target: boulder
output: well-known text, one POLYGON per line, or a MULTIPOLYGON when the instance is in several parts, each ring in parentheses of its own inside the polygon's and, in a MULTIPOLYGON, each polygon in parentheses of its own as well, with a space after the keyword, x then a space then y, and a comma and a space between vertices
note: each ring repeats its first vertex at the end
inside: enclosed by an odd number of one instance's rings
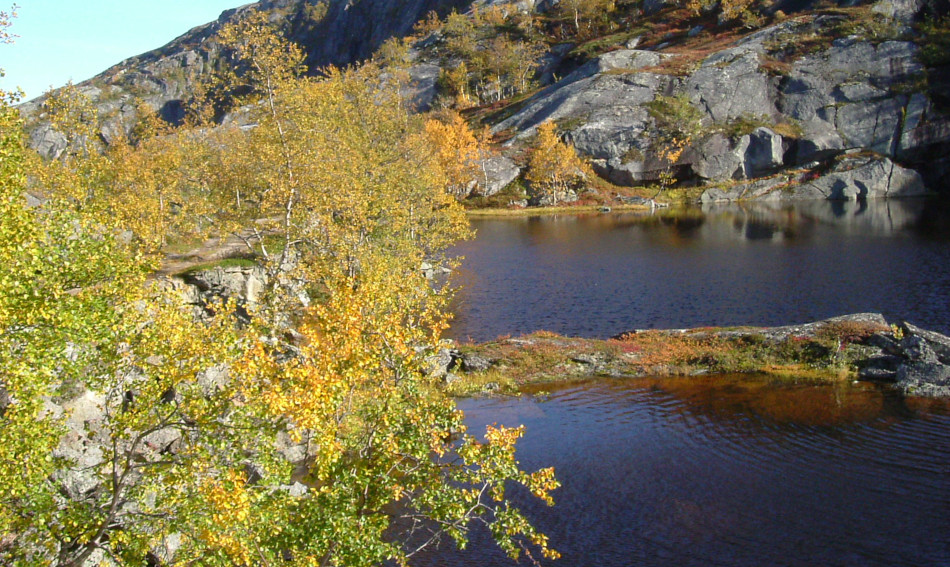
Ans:
POLYGON ((886 334, 876 334, 869 339, 868 345, 879 349, 880 354, 862 363, 859 372, 859 378, 874 380, 893 381, 896 387, 908 395, 930 397, 950 397, 950 337, 920 328, 905 322, 899 326, 903 337, 898 341, 886 334))
POLYGON ((939 363, 923 362, 916 362, 901 365, 897 371, 896 384, 905 394, 926 397, 945 397, 950 396, 950 366, 939 363))
POLYGON ((548 194, 543 194, 535 197, 530 200, 530 204, 537 206, 553 206, 564 203, 571 203, 576 202, 579 198, 577 192, 573 190, 557 191, 556 195, 548 194))
POLYGON ((666 171, 668 164, 650 153, 645 160, 637 160, 624 163, 620 158, 614 158, 605 162, 593 164, 594 171, 600 175, 608 179, 615 184, 623 186, 636 186, 646 182, 657 182, 660 178, 660 174, 666 171))
POLYGON ((716 133, 708 136, 688 151, 680 162, 688 162, 693 173, 701 179, 712 181, 724 181, 735 179, 754 178, 774 171, 783 165, 784 147, 783 138, 768 128, 760 127, 748 135, 744 135, 733 141, 721 133, 716 133))
POLYGON ((724 181, 741 177, 745 169, 743 159, 749 144, 749 136, 744 136, 734 142, 724 135, 717 133, 706 138, 690 150, 691 169, 695 175, 705 180, 718 181, 724 181))
POLYGON ((502 156, 494 156, 480 161, 480 167, 482 175, 478 180, 474 193, 486 196, 490 196, 499 192, 503 189, 520 175, 521 170, 515 162, 509 158, 502 156))
POLYGON ((919 328, 907 322, 902 322, 901 327, 904 336, 904 340, 901 345, 906 351, 907 349, 903 342, 908 340, 908 344, 923 345, 932 353, 936 360, 945 364, 950 364, 950 337, 934 332, 919 328))
POLYGON ((899 21, 908 24, 913 23, 918 14, 923 6, 922 0, 878 0, 871 8, 873 12, 883 15, 886 19, 899 21))
MULTIPOLYGON (((745 200, 782 200, 784 196, 784 190, 793 179, 783 174, 774 177, 758 179, 745 183, 739 183, 725 188, 715 187, 705 190, 699 200, 704 204, 745 200)), ((824 198, 816 192, 814 198, 824 198)))
POLYGON ((745 178, 752 178, 774 170, 782 165, 784 152, 782 137, 766 127, 761 127, 750 133, 743 158, 742 169, 745 178))
POLYGON ((477 353, 465 352, 460 354, 461 369, 466 372, 482 372, 487 370, 493 365, 494 361, 486 356, 477 353))
POLYGON ((444 378, 454 366, 459 355, 457 350, 445 347, 440 347, 423 359, 424 368, 428 376, 435 378, 444 378))
POLYGON ((886 198, 922 196, 927 194, 927 190, 920 175, 915 171, 898 166, 889 159, 882 157, 850 157, 841 160, 836 164, 832 171, 814 180, 793 187, 783 198, 790 199, 809 199, 821 195, 828 200, 851 200, 869 198, 886 198))

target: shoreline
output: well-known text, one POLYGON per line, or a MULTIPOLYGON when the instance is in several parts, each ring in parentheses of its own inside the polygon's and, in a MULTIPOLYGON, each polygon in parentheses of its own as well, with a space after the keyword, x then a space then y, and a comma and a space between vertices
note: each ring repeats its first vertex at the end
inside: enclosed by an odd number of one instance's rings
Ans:
POLYGON ((544 331, 476 344, 464 344, 440 351, 437 364, 432 364, 433 374, 442 379, 446 392, 457 397, 516 393, 522 386, 598 377, 627 378, 689 376, 736 373, 756 374, 771 378, 798 381, 835 382, 856 380, 888 383, 910 396, 950 397, 950 338, 903 322, 894 326, 877 313, 859 313, 798 325, 774 327, 706 327, 665 330, 636 330, 605 339, 567 337, 544 331))
POLYGON ((538 216, 560 214, 607 213, 611 212, 648 211, 652 209, 648 206, 636 204, 622 204, 620 205, 582 205, 544 206, 517 208, 480 208, 466 209, 465 214, 470 218, 511 217, 538 216))

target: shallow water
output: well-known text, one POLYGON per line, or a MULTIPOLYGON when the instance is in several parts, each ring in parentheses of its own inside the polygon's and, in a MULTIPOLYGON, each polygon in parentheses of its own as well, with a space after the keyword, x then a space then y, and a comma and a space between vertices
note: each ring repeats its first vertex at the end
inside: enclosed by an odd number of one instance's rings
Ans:
MULTIPOLYGON (((771 384, 741 376, 714 377, 652 380, 610 380, 546 387, 550 393, 529 392, 523 399, 462 400, 472 432, 483 431, 485 423, 526 424, 529 429, 517 452, 524 468, 555 466, 563 486, 555 494, 556 506, 551 509, 513 493, 563 556, 555 566, 681 566, 950 565, 950 403, 908 399, 872 385, 771 384)), ((468 551, 440 550, 426 555, 419 565, 513 565, 482 533, 476 534, 468 551)))
POLYGON ((728 205, 653 216, 634 213, 574 215, 473 220, 478 237, 455 248, 466 259, 453 281, 462 286, 453 309, 457 316, 447 335, 458 339, 489 340, 500 335, 516 335, 543 329, 572 336, 605 337, 640 328, 675 328, 714 325, 775 325, 805 322, 860 311, 882 312, 890 320, 904 320, 950 334, 950 215, 921 201, 873 201, 866 203, 811 202, 798 205, 728 205))

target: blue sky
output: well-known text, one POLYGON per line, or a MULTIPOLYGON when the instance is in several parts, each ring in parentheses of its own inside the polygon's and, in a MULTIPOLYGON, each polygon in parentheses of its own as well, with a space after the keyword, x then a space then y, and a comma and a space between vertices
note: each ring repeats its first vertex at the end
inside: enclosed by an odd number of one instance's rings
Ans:
MULTIPOLYGON (((14 21, 11 32, 19 36, 13 45, 0 45, 0 67, 6 71, 6 77, 0 80, 0 88, 8 90, 18 86, 25 90, 28 99, 38 96, 53 86, 58 87, 70 80, 80 82, 93 76, 124 59, 161 46, 192 28, 216 19, 221 11, 248 3, 252 0, 18 0, 18 18, 14 21)), ((0 0, 0 9, 8 10, 14 0, 0 0)))

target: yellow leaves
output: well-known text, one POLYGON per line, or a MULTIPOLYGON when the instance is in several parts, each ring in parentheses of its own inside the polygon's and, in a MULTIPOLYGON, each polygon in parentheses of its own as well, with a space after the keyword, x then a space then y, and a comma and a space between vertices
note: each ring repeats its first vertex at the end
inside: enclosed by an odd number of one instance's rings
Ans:
POLYGON ((210 525, 199 534, 209 547, 221 549, 235 564, 249 565, 254 552, 247 537, 250 532, 252 499, 244 474, 236 471, 229 471, 220 479, 207 479, 203 482, 199 492, 200 496, 210 511, 210 525))
POLYGON ((485 437, 488 442, 507 452, 513 451, 516 443, 524 434, 525 428, 522 426, 511 428, 503 426, 497 427, 487 425, 485 437))
POLYGON ((561 141, 557 134, 557 125, 551 121, 546 121, 537 126, 538 136, 536 146, 530 156, 527 175, 528 181, 542 193, 552 196, 554 203, 557 203, 558 195, 564 192, 572 185, 583 179, 587 172, 588 168, 578 157, 573 147, 561 141))
POLYGON ((435 149, 438 162, 444 171, 449 182, 449 192, 459 197, 466 197, 470 185, 476 181, 478 170, 478 160, 485 157, 486 152, 462 116, 456 112, 449 111, 444 121, 432 119, 426 121, 424 128, 430 142, 435 149))

